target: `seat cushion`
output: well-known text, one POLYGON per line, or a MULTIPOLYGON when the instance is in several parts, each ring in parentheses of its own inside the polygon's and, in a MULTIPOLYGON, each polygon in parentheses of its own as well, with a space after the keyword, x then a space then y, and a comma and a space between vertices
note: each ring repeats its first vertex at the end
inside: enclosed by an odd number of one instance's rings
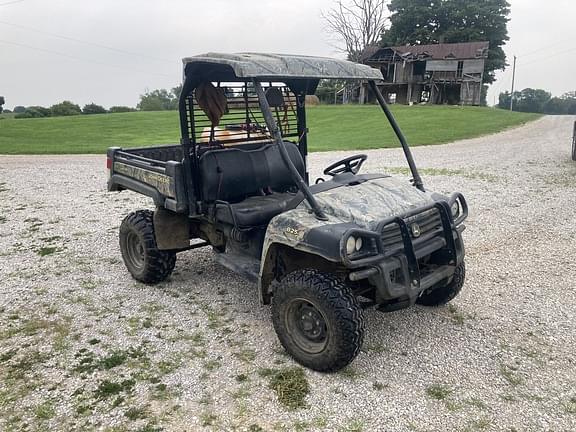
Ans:
POLYGON ((267 225, 270 220, 275 216, 285 211, 295 207, 301 200, 299 194, 285 193, 275 193, 271 195, 248 197, 242 202, 231 204, 216 204, 216 219, 223 222, 235 225, 241 228, 247 228, 267 225))
MULTIPOLYGON (((289 170, 282 158, 277 145, 273 144, 268 144, 254 150, 244 150, 236 148, 230 148, 208 151, 199 158, 199 168, 202 185, 202 200, 209 202, 220 201, 235 202, 242 201, 247 197, 257 194, 260 189, 270 188, 282 192, 295 185, 289 170)), ((304 162, 298 148, 294 143, 286 142, 285 147, 290 158, 298 171, 304 176, 305 167, 304 162)))

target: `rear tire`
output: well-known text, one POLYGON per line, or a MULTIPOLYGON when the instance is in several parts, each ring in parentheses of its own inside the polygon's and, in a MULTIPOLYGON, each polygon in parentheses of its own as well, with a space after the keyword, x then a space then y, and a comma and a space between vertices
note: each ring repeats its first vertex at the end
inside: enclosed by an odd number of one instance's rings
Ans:
POLYGON ((317 371, 326 372, 334 372, 347 366, 357 355, 361 348, 364 336, 364 324, 361 307, 348 286, 335 276, 314 270, 300 270, 288 274, 276 287, 272 300, 272 318, 275 330, 281 343, 289 354, 298 362, 304 366, 317 371))
POLYGON ((456 269, 452 280, 447 284, 440 285, 427 289, 416 301, 416 303, 426 306, 441 306, 451 301, 459 294, 463 287, 465 280, 465 265, 463 261, 456 269))
POLYGON ((120 247, 124 263, 132 276, 137 280, 147 284, 152 284, 160 282, 166 279, 172 272, 175 266, 176 258, 176 252, 158 250, 155 239, 153 219, 153 212, 148 210, 139 210, 129 214, 123 221, 120 227, 119 237, 120 247))

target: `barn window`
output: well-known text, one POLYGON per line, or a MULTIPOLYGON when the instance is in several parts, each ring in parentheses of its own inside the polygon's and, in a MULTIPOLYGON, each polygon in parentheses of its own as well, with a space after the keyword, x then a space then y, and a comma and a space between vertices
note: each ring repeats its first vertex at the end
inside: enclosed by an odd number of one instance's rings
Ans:
POLYGON ((458 61, 457 70, 457 77, 460 78, 463 76, 463 68, 464 62, 462 61, 458 61))
POLYGON ((414 63, 413 70, 413 75, 416 76, 424 76, 424 75, 426 71, 426 62, 424 61, 418 61, 414 63))

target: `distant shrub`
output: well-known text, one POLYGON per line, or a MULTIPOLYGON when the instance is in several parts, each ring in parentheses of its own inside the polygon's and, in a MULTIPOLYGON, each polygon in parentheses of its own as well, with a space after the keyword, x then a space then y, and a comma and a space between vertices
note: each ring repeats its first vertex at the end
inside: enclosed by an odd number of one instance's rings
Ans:
POLYGON ((170 91, 163 89, 159 89, 147 92, 143 95, 140 95, 140 101, 137 106, 138 109, 142 111, 176 110, 178 107, 178 98, 177 93, 181 91, 181 88, 176 87, 170 91))
POLYGON ((106 109, 103 107, 99 105, 92 103, 84 106, 82 110, 82 113, 87 115, 94 114, 102 114, 107 113, 106 109))
POLYGON ((82 112, 79 106, 69 101, 64 101, 54 105, 50 107, 51 112, 52 116, 67 116, 78 115, 82 113, 82 112))
POLYGON ((16 115, 15 118, 19 119, 22 118, 34 118, 51 117, 51 110, 47 108, 40 106, 29 106, 31 107, 26 107, 25 111, 16 115))
POLYGON ((8 114, 12 113, 12 111, 8 109, 5 109, 4 108, 3 113, 8 114))
POLYGON ((110 113, 118 113, 133 112, 137 110, 134 108, 129 107, 125 106, 111 106, 109 110, 110 113))
POLYGON ((15 108, 14 106, 13 112, 17 114, 20 113, 22 113, 27 109, 23 106, 16 106, 15 108))

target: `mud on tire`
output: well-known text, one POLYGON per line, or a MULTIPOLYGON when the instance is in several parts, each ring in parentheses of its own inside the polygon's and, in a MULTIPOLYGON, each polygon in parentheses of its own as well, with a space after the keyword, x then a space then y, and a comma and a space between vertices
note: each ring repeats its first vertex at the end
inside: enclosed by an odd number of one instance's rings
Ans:
POLYGON ((463 261, 456 269, 452 281, 447 284, 436 286, 428 289, 417 299, 416 303, 426 306, 438 306, 443 305, 449 302, 459 294, 463 287, 465 279, 465 264, 463 261))
POLYGON ((345 367, 356 357, 362 345, 364 336, 364 323, 361 307, 348 286, 335 276, 314 270, 299 270, 289 274, 276 285, 272 301, 272 318, 275 330, 281 343, 290 355, 302 365, 314 370, 324 372, 333 372, 345 367))
POLYGON ((125 264, 130 273, 135 279, 144 283, 151 284, 157 283, 166 279, 172 272, 175 266, 176 258, 175 252, 157 250, 156 242, 154 233, 153 216, 153 212, 148 210, 139 210, 129 214, 123 221, 120 227, 119 238, 121 252, 125 264))

